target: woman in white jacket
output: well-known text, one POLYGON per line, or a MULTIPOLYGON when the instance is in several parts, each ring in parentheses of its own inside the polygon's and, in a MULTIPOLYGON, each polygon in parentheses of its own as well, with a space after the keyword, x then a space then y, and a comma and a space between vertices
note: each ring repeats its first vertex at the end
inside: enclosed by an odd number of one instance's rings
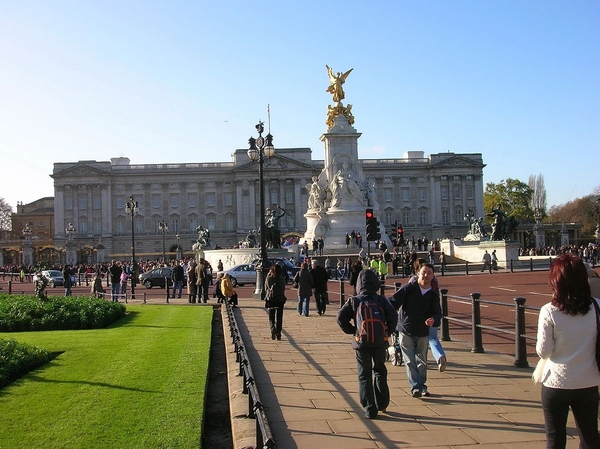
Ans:
POLYGON ((566 425, 569 409, 572 409, 580 439, 580 448, 600 448, 600 440, 598 432, 598 413, 600 374, 596 359, 596 342, 597 336, 596 309, 592 301, 599 302, 591 296, 585 265, 580 258, 571 254, 565 254, 556 258, 550 269, 549 281, 552 291, 552 301, 542 307, 539 317, 536 350, 541 359, 547 359, 542 376, 542 390, 541 395, 544 414, 547 440, 547 448, 566 448, 566 425))

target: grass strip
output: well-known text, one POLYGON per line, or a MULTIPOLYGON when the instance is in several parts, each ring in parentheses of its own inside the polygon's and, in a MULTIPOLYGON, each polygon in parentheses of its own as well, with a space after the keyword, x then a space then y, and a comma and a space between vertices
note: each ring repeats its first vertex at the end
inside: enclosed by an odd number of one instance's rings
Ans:
POLYGON ((0 391, 0 448, 25 447, 66 448, 185 448, 200 447, 205 393, 211 338, 212 308, 169 305, 127 306, 128 315, 108 328, 95 330, 5 333, 0 336, 41 347, 52 352, 63 352, 59 357, 0 391))

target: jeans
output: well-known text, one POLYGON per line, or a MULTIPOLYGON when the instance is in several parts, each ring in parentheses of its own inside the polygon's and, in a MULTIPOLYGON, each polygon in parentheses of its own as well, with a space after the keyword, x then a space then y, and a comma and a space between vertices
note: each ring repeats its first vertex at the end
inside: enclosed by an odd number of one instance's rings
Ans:
POLYGON ((271 333, 276 335, 279 340, 281 337, 283 318, 283 314, 284 306, 282 305, 278 307, 270 307, 268 310, 270 327, 271 333))
POLYGON ((177 291, 178 291, 178 298, 181 298, 182 292, 183 282, 181 281, 174 281, 173 283, 173 287, 172 296, 174 299, 177 291))
POLYGON ((112 301, 114 302, 118 302, 118 300, 120 292, 120 286, 119 282, 115 282, 117 283, 112 283, 111 287, 111 291, 112 301))
POLYGON ((566 448, 566 426, 569 408, 572 410, 580 440, 580 448, 600 448, 600 438, 598 432, 598 408, 599 394, 597 386, 580 389, 559 389, 542 386, 541 395, 545 422, 547 443, 546 448, 566 448))
POLYGON ((359 384, 359 393, 360 403, 368 415, 375 416, 378 411, 386 409, 390 401, 390 394, 387 379, 387 370, 385 364, 386 352, 387 348, 373 348, 356 350, 357 369, 359 384))
POLYGON ((300 297, 299 295, 298 299, 297 310, 299 315, 309 316, 309 312, 310 296, 308 297, 300 297))
POLYGON ((411 392, 417 390, 423 392, 427 391, 426 380, 427 382, 427 354, 429 337, 416 337, 401 333, 400 336, 400 343, 408 379, 411 388, 411 392))
POLYGON ((445 358, 445 353, 440 342, 438 338, 438 327, 429 327, 429 346, 436 362, 439 362, 440 357, 444 356, 445 358))
POLYGON ((315 300, 318 314, 324 314, 326 310, 326 306, 328 301, 327 296, 327 292, 320 292, 322 293, 315 292, 315 300))

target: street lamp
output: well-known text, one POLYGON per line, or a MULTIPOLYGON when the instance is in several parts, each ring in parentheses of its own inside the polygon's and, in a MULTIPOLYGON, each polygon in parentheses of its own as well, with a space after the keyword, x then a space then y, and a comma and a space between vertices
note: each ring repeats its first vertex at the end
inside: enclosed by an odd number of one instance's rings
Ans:
POLYGON ((137 268, 135 256, 135 240, 134 217, 138 212, 138 203, 134 199, 133 194, 129 199, 129 200, 126 204, 125 210, 127 214, 131 216, 131 220, 132 226, 131 231, 132 242, 131 246, 132 252, 132 273, 131 294, 132 299, 135 299, 135 286, 136 282, 137 268))
POLYGON ((177 232, 176 237, 177 245, 176 258, 177 260, 181 260, 182 258, 182 254, 180 246, 180 236, 177 232))
POLYGON ((255 140, 252 136, 248 141, 249 145, 248 156, 253 163, 258 159, 259 165, 259 190, 260 200, 259 204, 260 212, 260 260, 257 269, 257 275, 256 288, 253 297, 256 298, 264 299, 264 280, 266 279, 268 262, 267 257, 266 241, 264 191, 264 182, 263 171, 264 157, 271 158, 274 154, 275 150, 272 143, 273 137, 269 132, 263 139, 262 134, 264 131, 264 123, 261 120, 255 127, 259 135, 255 140))
POLYGON ((163 264, 165 264, 165 233, 168 229, 168 226, 164 218, 159 222, 158 227, 158 229, 162 232, 162 236, 163 256, 163 264))

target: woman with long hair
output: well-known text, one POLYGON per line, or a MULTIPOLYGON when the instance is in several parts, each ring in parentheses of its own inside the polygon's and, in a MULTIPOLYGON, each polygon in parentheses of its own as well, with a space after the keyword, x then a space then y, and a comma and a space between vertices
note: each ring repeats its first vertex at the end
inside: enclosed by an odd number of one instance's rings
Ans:
POLYGON ((274 263, 270 268, 267 276, 265 280, 265 289, 267 302, 264 306, 268 308, 271 337, 273 339, 281 340, 281 336, 283 320, 283 312, 285 301, 285 297, 283 293, 285 289, 286 282, 281 265, 274 263), (277 297, 278 294, 282 296, 277 297), (275 293, 277 291, 280 293, 275 293))
POLYGON ((536 350, 541 359, 546 359, 541 379, 542 385, 541 397, 546 429, 547 448, 566 448, 566 426, 569 408, 572 410, 580 439, 580 448, 600 448, 600 440, 598 432, 598 411, 600 374, 596 360, 596 345, 597 337, 596 308, 592 301, 600 302, 591 296, 590 287, 585 266, 580 258, 571 254, 557 256, 550 269, 549 282, 552 292, 552 300, 541 308, 538 323, 536 350))

